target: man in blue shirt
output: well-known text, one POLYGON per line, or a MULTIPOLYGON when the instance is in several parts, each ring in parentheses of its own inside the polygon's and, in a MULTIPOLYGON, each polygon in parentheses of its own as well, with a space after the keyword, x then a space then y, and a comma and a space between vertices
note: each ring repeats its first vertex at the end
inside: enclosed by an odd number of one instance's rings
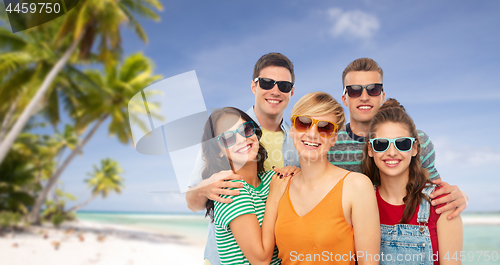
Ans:
MULTIPOLYGON (((270 53, 261 57, 256 63, 250 88, 255 96, 255 105, 248 110, 247 114, 259 124, 263 131, 263 136, 261 140, 265 138, 265 134, 272 135, 281 133, 281 137, 272 139, 282 139, 283 145, 264 145, 268 154, 268 160, 273 161, 267 165, 286 166, 299 166, 298 156, 290 136, 290 125, 283 120, 283 114, 295 89, 294 84, 295 78, 292 62, 285 56, 279 53, 270 53)), ((219 195, 238 195, 238 191, 227 189, 241 187, 242 183, 231 182, 226 180, 243 179, 229 170, 220 172, 207 179, 202 179, 201 174, 204 163, 200 156, 197 161, 195 172, 200 172, 191 176, 190 187, 186 193, 186 199, 189 210, 200 211, 205 209, 208 200, 218 201, 224 203, 230 203, 231 199, 223 199, 219 195)), ((210 222, 207 243, 205 250, 205 264, 218 265, 220 261, 215 240, 215 229, 214 224, 210 222)))

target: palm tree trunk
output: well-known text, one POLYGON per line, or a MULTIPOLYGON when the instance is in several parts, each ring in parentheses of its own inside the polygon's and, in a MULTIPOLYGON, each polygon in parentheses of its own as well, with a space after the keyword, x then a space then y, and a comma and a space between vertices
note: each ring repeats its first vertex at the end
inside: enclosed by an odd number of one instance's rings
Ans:
POLYGON ((67 211, 68 212, 75 212, 85 206, 91 201, 96 198, 99 194, 97 193, 93 194, 92 195, 92 196, 84 202, 81 204, 74 206, 67 211))
MULTIPOLYGON (((18 100, 16 100, 16 103, 11 104, 8 111, 4 117, 2 124, 0 128, 0 143, 2 143, 5 135, 6 134, 9 127, 10 127, 11 121, 12 118, 16 108, 16 104, 18 100)), ((1 161, 0 163, 1 165, 1 161)))
POLYGON ((30 213, 29 219, 30 223, 35 224, 40 224, 40 211, 43 204, 44 203, 49 192, 53 187, 56 183, 62 173, 72 160, 82 149, 94 134, 102 123, 109 116, 104 114, 97 122, 91 130, 86 136, 84 140, 77 145, 70 155, 66 158, 62 164, 51 177, 48 182, 43 188, 41 192, 40 192, 30 213))
POLYGON ((5 138, 0 144, 0 165, 17 137, 21 132, 24 127, 32 115, 33 115, 36 108, 39 104, 43 97, 58 74, 66 64, 70 57, 77 47, 83 36, 84 31, 79 37, 75 39, 71 45, 66 51, 62 57, 54 66, 45 78, 41 86, 26 108, 24 109, 22 113, 16 121, 14 125, 10 130, 5 138))

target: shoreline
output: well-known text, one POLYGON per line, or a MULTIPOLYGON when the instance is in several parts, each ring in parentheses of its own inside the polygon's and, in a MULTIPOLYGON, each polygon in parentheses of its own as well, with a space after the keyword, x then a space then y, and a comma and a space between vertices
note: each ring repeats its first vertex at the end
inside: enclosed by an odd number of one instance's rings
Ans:
MULTIPOLYGON (((135 213, 113 212, 80 212, 84 215, 100 215, 119 216, 128 217, 132 216, 135 220, 141 219, 148 220, 163 219, 167 221, 170 220, 207 220, 203 215, 176 213, 171 214, 165 213, 135 213)), ((495 212, 493 213, 462 213, 462 218, 464 225, 500 225, 500 213, 495 212)), ((176 233, 176 232, 170 229, 154 227, 143 224, 127 225, 116 224, 116 226, 128 227, 132 229, 138 228, 157 232, 172 233, 176 233)), ((81 222, 93 222, 101 224, 109 223, 111 225, 115 225, 108 222, 103 222, 92 220, 85 220, 81 222)), ((203 239, 206 239, 206 235, 203 235, 203 239)), ((186 235, 183 233, 178 233, 179 234, 186 235)))
MULTIPOLYGON (((149 226, 143 223, 117 224, 92 220, 78 220, 63 223, 58 229, 49 224, 27 227, 20 231, 14 231, 0 234, 0 260, 2 265, 35 265, 46 264, 55 265, 62 264, 81 265, 100 264, 113 265, 144 264, 148 265, 161 264, 203 264, 203 255, 207 233, 196 230, 177 229, 177 227, 161 227, 149 226)), ((500 215, 486 215, 464 214, 462 218, 465 229, 476 226, 480 227, 489 226, 500 227, 500 215)), ((166 219, 183 219, 178 216, 168 217, 166 219)), ((481 232, 480 238, 488 235, 481 232)), ((192 217, 198 220, 202 217, 192 217)))
POLYGON ((464 225, 485 225, 500 226, 500 217, 489 217, 469 216, 462 216, 462 220, 464 225))

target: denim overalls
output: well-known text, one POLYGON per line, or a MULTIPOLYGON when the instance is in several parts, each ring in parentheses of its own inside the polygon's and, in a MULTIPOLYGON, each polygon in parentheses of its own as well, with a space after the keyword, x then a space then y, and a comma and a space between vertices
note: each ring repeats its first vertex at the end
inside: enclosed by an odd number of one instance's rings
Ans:
MULTIPOLYGON (((433 252, 431 243, 430 234, 427 224, 430 216, 430 203, 426 200, 422 198, 417 217, 417 221, 419 225, 402 224, 390 225, 385 225, 381 224, 381 250, 380 264, 410 264, 433 265, 433 252)), ((433 192, 436 186, 433 185, 423 188, 422 193, 428 196, 433 192)))

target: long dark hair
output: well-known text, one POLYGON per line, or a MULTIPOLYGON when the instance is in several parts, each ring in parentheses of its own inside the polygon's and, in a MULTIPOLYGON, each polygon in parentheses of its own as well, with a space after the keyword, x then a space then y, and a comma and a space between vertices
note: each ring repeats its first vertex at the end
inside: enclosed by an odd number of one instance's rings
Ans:
MULTIPOLYGON (((257 123, 246 113, 236 108, 230 107, 226 107, 221 109, 218 109, 212 112, 205 125, 202 140, 202 148, 203 158, 205 162, 205 166, 202 172, 202 178, 205 179, 209 178, 214 174, 224 170, 233 170, 228 162, 227 157, 219 157, 220 149, 218 141, 211 140, 217 136, 216 127, 220 119, 229 115, 233 115, 242 118, 245 122, 252 121, 255 126, 255 133, 260 141, 262 134, 262 132, 257 123)), ((264 168, 264 162, 267 157, 267 153, 263 145, 259 142, 259 148, 257 158, 257 171, 259 174, 265 171, 264 168)), ((214 201, 209 199, 206 204, 206 216, 209 216, 213 223, 214 213, 214 201)))
POLYGON ((379 111, 372 120, 369 127, 369 133, 370 137, 367 138, 364 148, 364 154, 365 158, 361 166, 361 171, 371 179, 374 184, 379 185, 381 184, 380 174, 379 170, 374 161, 373 157, 368 157, 368 148, 372 148, 368 139, 374 138, 374 133, 380 125, 389 122, 398 123, 406 126, 412 137, 416 139, 413 148, 417 148, 417 155, 412 157, 409 167, 409 178, 406 187, 406 195, 403 199, 405 205, 405 209, 400 223, 407 223, 412 217, 417 207, 423 199, 430 201, 428 197, 421 193, 422 188, 424 188, 428 182, 429 171, 421 166, 420 155, 421 149, 417 131, 414 122, 406 112, 404 108, 397 100, 390 98, 382 106, 379 111))

